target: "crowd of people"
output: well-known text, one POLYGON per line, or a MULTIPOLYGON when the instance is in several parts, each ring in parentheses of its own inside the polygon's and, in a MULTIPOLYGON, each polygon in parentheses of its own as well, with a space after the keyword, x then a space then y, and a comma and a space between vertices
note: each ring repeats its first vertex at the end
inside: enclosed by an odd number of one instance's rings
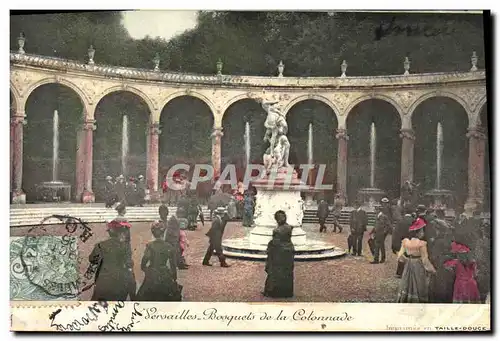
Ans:
MULTIPOLYGON (((451 303, 484 303, 489 292, 490 268, 490 239, 491 225, 489 219, 481 217, 481 211, 475 211, 470 218, 462 210, 452 223, 447 222, 444 209, 432 209, 420 204, 415 209, 410 205, 404 205, 402 214, 398 214, 401 206, 384 198, 375 209, 375 219, 374 226, 368 234, 368 245, 373 256, 372 264, 384 263, 386 259, 385 240, 392 234, 392 252, 397 255, 398 264, 395 277, 400 278, 397 302, 410 303, 414 302, 451 303)), ((362 256, 363 239, 368 225, 368 215, 356 201, 349 220, 348 252, 355 256, 362 256)), ((326 228, 320 220, 320 232, 326 228)))
MULTIPOLYGON (((446 221, 444 210, 427 208, 423 205, 414 206, 383 198, 376 207, 373 228, 368 232, 369 217, 358 201, 353 203, 353 209, 350 213, 347 243, 349 253, 356 257, 363 256, 364 236, 368 237, 367 243, 372 257, 371 264, 380 264, 386 261, 386 239, 392 235, 391 250, 397 256, 398 264, 395 275, 400 281, 397 297, 397 302, 408 303, 484 303, 490 290, 490 240, 491 226, 489 220, 481 217, 481 211, 475 211, 471 218, 461 210, 453 222, 446 221)), ((204 225, 203 215, 195 191, 187 191, 177 199, 177 212, 168 219, 168 205, 162 204, 159 209, 160 220, 153 223, 151 229, 153 239, 146 248, 140 265, 146 276, 137 292, 130 243, 130 224, 125 218, 126 206, 142 202, 133 197, 143 193, 143 177, 139 176, 137 181, 130 179, 128 186, 121 175, 114 183, 109 176, 109 200, 105 205, 115 203, 118 217, 107 224, 109 239, 97 244, 89 258, 91 267, 98 268, 93 300, 123 300, 128 297, 132 300, 157 301, 182 300, 182 286, 177 283, 177 270, 189 269, 185 257, 188 244, 186 230, 195 229, 199 217, 204 225), (117 287, 113 285, 116 280, 127 285, 117 287)), ((212 223, 207 233, 208 247, 201 264, 209 267, 212 256, 217 256, 221 267, 229 267, 222 249, 222 240, 227 222, 242 217, 244 227, 252 226, 255 207, 255 189, 242 190, 238 189, 229 195, 219 190, 212 194, 209 203, 212 223)), ((292 228, 286 222, 286 213, 278 210, 275 214, 276 225, 267 248, 267 257, 265 269, 267 276, 262 295, 272 297, 293 297, 294 246, 291 240, 292 228)), ((318 205, 319 233, 327 232, 326 221, 331 212, 327 202, 322 199, 318 205)), ((333 211, 333 232, 342 232, 340 221, 342 205, 335 205, 333 211)))
POLYGON ((105 200, 105 206, 110 209, 114 204, 122 203, 128 206, 142 206, 146 203, 147 191, 144 176, 140 175, 136 178, 134 177, 130 177, 128 183, 123 175, 119 175, 115 180, 112 176, 107 176, 104 188, 105 200))

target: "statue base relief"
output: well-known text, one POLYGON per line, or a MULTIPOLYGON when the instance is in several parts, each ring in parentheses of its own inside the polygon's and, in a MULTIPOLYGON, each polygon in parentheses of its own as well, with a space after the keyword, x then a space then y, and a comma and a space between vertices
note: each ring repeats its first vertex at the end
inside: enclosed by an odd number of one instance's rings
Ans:
POLYGON ((290 174, 288 168, 282 168, 269 174, 264 178, 253 182, 252 185, 257 189, 256 204, 254 218, 255 227, 243 238, 224 240, 222 244, 225 255, 229 257, 252 259, 266 259, 266 253, 267 245, 272 238, 273 229, 277 226, 274 217, 275 211, 282 210, 287 214, 287 223, 293 227, 292 234, 292 241, 295 247, 295 260, 314 260, 334 258, 345 255, 345 250, 324 242, 310 239, 302 228, 302 221, 304 214, 304 203, 301 197, 301 192, 310 187, 300 182, 295 171, 290 174))
POLYGON ((25 204, 26 202, 26 195, 23 191, 15 190, 12 193, 12 204, 25 204))

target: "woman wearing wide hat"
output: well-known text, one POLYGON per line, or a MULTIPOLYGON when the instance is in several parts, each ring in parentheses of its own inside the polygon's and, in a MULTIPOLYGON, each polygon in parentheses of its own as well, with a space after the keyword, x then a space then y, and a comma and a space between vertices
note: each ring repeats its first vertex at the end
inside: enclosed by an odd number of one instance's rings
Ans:
POLYGON ((409 238, 403 239, 401 248, 398 254, 398 261, 405 262, 405 265, 399 287, 397 301, 399 303, 425 303, 429 301, 429 293, 427 277, 428 273, 435 273, 436 271, 434 267, 428 258, 427 243, 424 239, 424 229, 426 222, 422 217, 418 217, 409 228, 409 238))

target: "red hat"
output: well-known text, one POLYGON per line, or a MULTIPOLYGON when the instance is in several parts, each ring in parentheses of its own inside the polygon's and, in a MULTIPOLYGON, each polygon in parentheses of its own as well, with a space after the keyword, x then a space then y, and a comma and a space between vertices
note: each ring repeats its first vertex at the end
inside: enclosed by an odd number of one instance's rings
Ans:
POLYGON ((451 252, 454 253, 466 253, 470 252, 470 248, 467 246, 463 244, 458 243, 454 241, 451 244, 451 252))
POLYGON ((117 220, 116 219, 111 221, 107 224, 107 230, 118 228, 131 228, 131 224, 129 222, 125 221, 117 220))
POLYGON ((422 218, 420 217, 416 219, 411 226, 410 225, 409 231, 414 231, 419 230, 426 226, 426 221, 422 218))

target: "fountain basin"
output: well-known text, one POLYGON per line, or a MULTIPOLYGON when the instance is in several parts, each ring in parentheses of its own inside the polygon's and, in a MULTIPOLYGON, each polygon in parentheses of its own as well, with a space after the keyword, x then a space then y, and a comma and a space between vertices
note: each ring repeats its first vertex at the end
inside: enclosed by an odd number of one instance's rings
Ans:
MULTIPOLYGON (((267 245, 258 244, 251 241, 250 237, 245 237, 243 238, 224 240, 222 244, 224 254, 228 257, 255 260, 265 260, 267 257, 267 245)), ((310 239, 306 239, 305 244, 297 245, 294 242, 295 252, 294 260, 319 260, 336 258, 344 256, 346 253, 344 249, 335 246, 324 242, 310 239)))
POLYGON ((226 256, 231 257, 262 260, 267 258, 266 249, 269 242, 272 238, 273 231, 276 226, 274 215, 276 211, 282 210, 286 213, 288 224, 293 227, 292 234, 292 242, 296 248, 295 259, 300 260, 316 260, 339 257, 345 254, 345 250, 324 242, 308 239, 305 232, 301 227, 304 214, 304 203, 301 197, 301 190, 308 190, 309 186, 302 184, 297 178, 296 172, 291 173, 291 182, 286 181, 288 169, 280 169, 274 175, 274 180, 267 178, 255 181, 253 185, 257 190, 255 213, 255 228, 250 231, 248 237, 223 240, 222 245, 223 251, 226 256))
POLYGON ((71 185, 68 183, 60 181, 49 181, 47 182, 43 182, 37 185, 36 186, 37 201, 48 202, 70 202, 71 198, 71 185))
POLYGON ((386 192, 378 188, 374 188, 372 187, 370 188, 363 188, 359 190, 358 191, 358 199, 363 205, 369 209, 372 209, 379 204, 381 199, 386 196, 386 192))
POLYGON ((430 201, 430 207, 434 209, 446 209, 453 206, 453 192, 449 190, 443 189, 433 189, 425 194, 426 198, 430 201))

